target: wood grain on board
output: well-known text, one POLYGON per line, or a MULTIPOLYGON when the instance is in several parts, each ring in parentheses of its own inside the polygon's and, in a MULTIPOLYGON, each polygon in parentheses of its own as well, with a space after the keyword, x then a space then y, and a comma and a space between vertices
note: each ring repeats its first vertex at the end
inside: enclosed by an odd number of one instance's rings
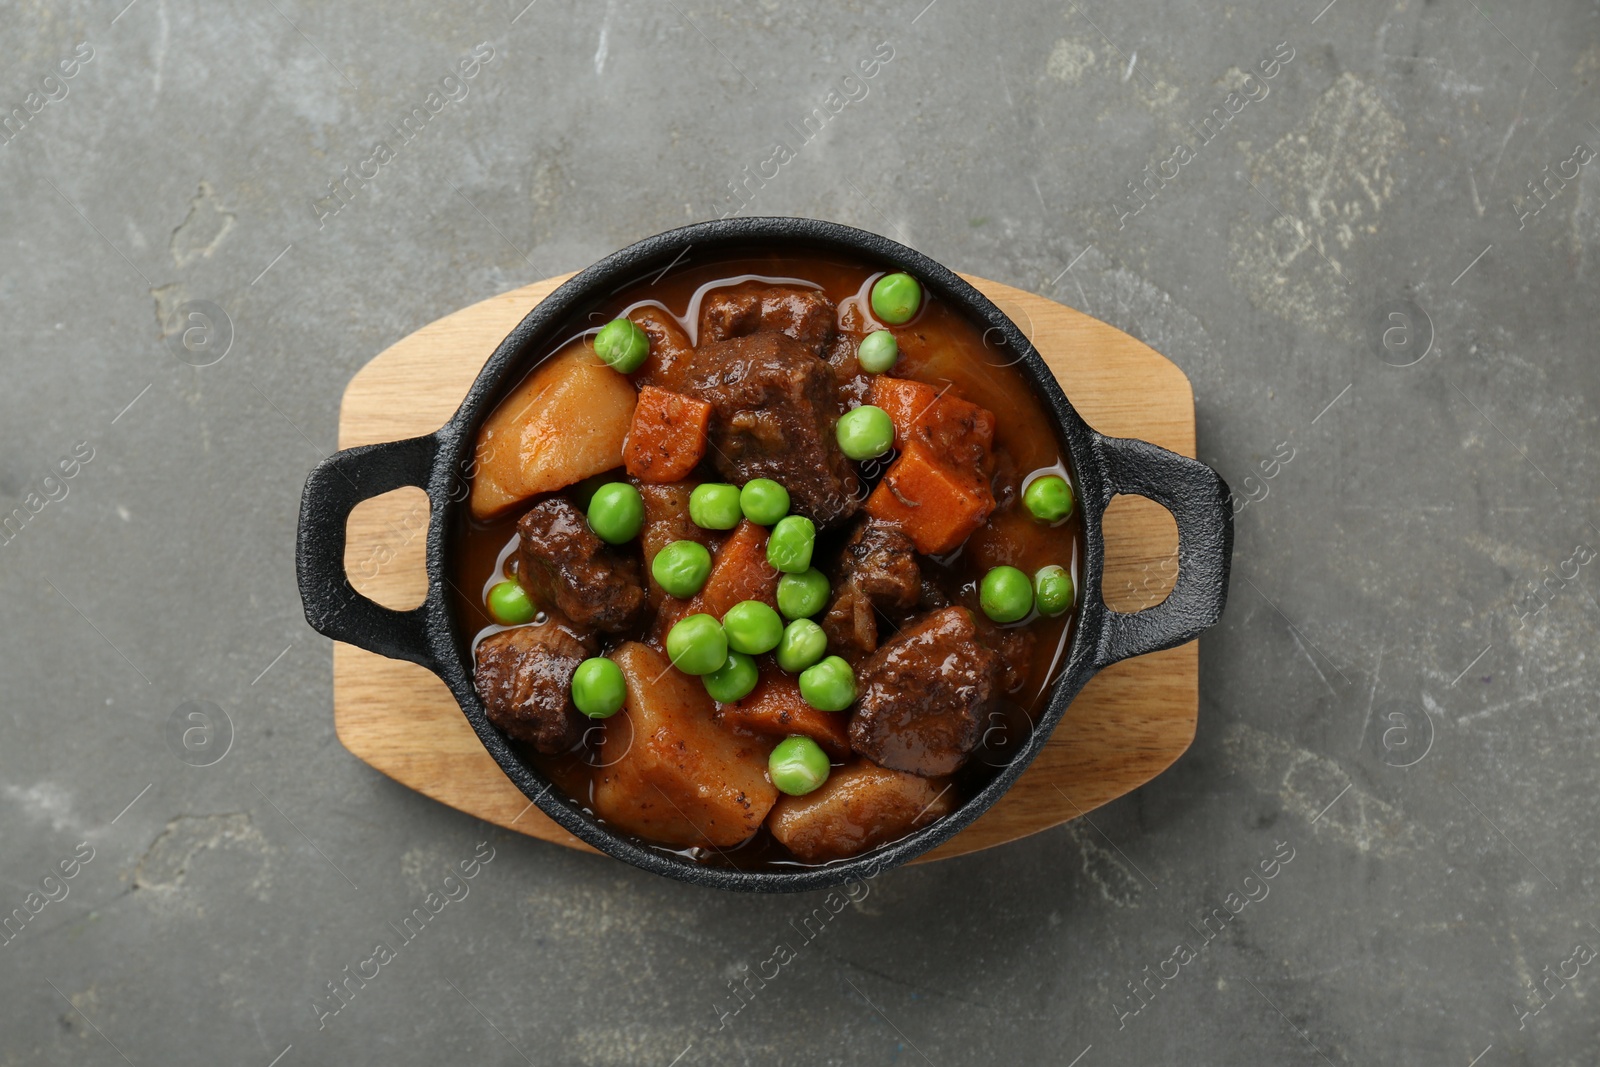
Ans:
MULTIPOLYGON (((1198 705, 1198 650, 1194 643, 1117 664, 1093 678, 1069 708, 1040 755, 1002 799, 972 825, 923 860, 949 857, 1004 843, 1070 820, 1136 788, 1172 764, 1193 739, 1198 705)), ((535 809, 489 757, 442 681, 420 667, 338 643, 334 647, 334 706, 337 737, 356 756, 411 789, 490 822, 568 847, 589 849, 535 809)), ((1189 381, 1176 366, 1141 342, 1082 313, 1010 286, 969 276, 1030 337, 1083 417, 1103 434, 1141 438, 1192 457, 1195 450, 1194 404, 1189 381)), ((533 306, 565 280, 565 275, 501 294, 435 321, 389 347, 358 371, 343 395, 339 433, 340 448, 427 434, 449 420, 491 352, 533 306)), ((424 553, 430 506, 421 489, 402 489, 363 503, 349 517, 346 568, 356 589, 391 608, 413 608, 426 596, 424 553)), ((1103 586, 1108 603, 1124 611, 1159 602, 1171 586, 1176 527, 1167 511, 1141 497, 1117 497, 1104 520, 1107 555, 1103 586)))

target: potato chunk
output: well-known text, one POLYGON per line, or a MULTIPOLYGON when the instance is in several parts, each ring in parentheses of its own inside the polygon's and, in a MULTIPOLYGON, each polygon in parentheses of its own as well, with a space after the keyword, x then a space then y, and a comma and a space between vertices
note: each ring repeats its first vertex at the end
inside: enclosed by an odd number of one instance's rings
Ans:
POLYGON ((623 711, 608 720, 593 797, 596 813, 620 829, 657 842, 685 846, 732 847, 757 831, 779 795, 765 774, 771 745, 761 740, 738 736, 714 723, 712 702, 699 681, 672 669, 664 654, 642 644, 630 641, 611 654, 626 679, 628 694, 623 711))
POLYGON ((773 836, 803 862, 819 862, 851 856, 900 838, 950 812, 955 807, 947 782, 882 768, 865 761, 835 771, 821 787, 806 796, 784 796, 773 808, 767 822, 773 836))
POLYGON ((586 342, 577 342, 548 359, 495 408, 479 432, 470 504, 473 517, 487 519, 537 494, 555 491, 623 464, 623 449, 636 405, 636 393, 631 382, 599 361, 586 342))

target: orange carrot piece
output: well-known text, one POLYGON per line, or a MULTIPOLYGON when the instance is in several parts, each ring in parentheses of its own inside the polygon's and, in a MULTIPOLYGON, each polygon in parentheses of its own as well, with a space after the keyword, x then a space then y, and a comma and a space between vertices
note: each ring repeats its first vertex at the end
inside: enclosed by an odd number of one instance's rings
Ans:
POLYGON ((926 446, 913 440, 892 465, 866 502, 865 510, 875 518, 899 524, 923 555, 940 555, 953 551, 986 521, 997 505, 986 480, 953 469, 935 458, 926 446))
POLYGON ((712 406, 705 401, 647 385, 640 389, 624 451, 624 461, 628 473, 642 482, 665 484, 679 481, 691 473, 704 455, 712 406))
POLYGON ((656 556, 671 543, 681 540, 696 541, 713 551, 723 536, 720 532, 703 529, 692 522, 688 510, 690 496, 697 483, 689 480, 663 485, 640 482, 639 487, 644 507, 644 523, 639 538, 643 553, 650 605, 658 608, 668 595, 654 578, 651 569, 656 556))
POLYGON ((870 403, 886 411, 896 429, 896 445, 902 448, 911 435, 911 430, 919 415, 931 409, 938 398, 939 390, 933 386, 919 381, 893 378, 879 375, 872 379, 870 403))
POLYGON ((711 572, 701 592, 689 600, 667 596, 662 601, 654 632, 655 640, 662 640, 674 624, 690 614, 708 613, 719 620, 737 603, 747 600, 758 600, 776 608, 776 591, 780 574, 768 561, 766 555, 767 529, 743 519, 740 524, 715 552, 711 572))
POLYGON ((760 600, 776 608, 776 595, 779 573, 768 561, 766 553, 767 529, 743 519, 739 525, 717 553, 710 576, 702 590, 693 601, 694 611, 710 614, 719 619, 737 603, 747 600, 760 600))
POLYGON ((847 714, 821 711, 805 703, 801 696, 796 679, 773 666, 764 668, 757 686, 744 698, 734 703, 721 705, 717 714, 718 721, 725 726, 779 739, 793 735, 803 735, 815 741, 835 760, 845 759, 850 751, 847 714))
POLYGON ((946 388, 941 389, 924 382, 880 376, 873 379, 871 402, 888 413, 896 430, 896 446, 901 449, 918 442, 928 446, 938 458, 954 466, 971 466, 985 477, 992 472, 991 450, 996 420, 992 412, 954 395, 946 388))
POLYGON ((878 518, 899 523, 924 554, 942 554, 952 551, 983 524, 996 507, 989 481, 993 469, 992 446, 996 419, 991 412, 925 382, 880 376, 873 379, 871 401, 890 415, 901 454, 867 501, 866 511, 878 518))

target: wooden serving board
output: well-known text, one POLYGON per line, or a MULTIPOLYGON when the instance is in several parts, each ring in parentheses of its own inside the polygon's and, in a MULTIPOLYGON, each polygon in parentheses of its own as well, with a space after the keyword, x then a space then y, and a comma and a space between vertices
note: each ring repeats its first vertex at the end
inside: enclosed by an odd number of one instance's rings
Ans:
MULTIPOLYGON (((921 859, 939 859, 994 846, 1064 823, 1144 784, 1170 765, 1193 740, 1198 706, 1198 650, 1194 643, 1120 663, 1096 675, 1077 697, 1036 760, 998 803, 953 839, 921 859)), ((411 789, 492 823, 568 847, 593 851, 530 805, 484 750, 447 688, 426 669, 336 642, 334 649, 334 712, 338 739, 357 757, 411 789)), ((1191 457, 1195 455, 1193 390, 1182 370, 1144 344, 1084 314, 1010 286, 969 276, 1031 338, 1084 418, 1104 434, 1141 438, 1191 457)), ((566 275, 523 287, 447 315, 397 342, 364 366, 349 383, 342 402, 338 445, 343 448, 427 434, 449 420, 489 355, 528 311, 566 279, 566 275)), ((401 489, 365 502, 353 511, 347 527, 346 569, 356 589, 387 606, 403 610, 420 604, 426 595, 424 552, 430 504, 420 489, 401 489)), ((1125 611, 1158 602, 1171 587, 1177 528, 1167 511, 1141 497, 1117 497, 1104 520, 1107 555, 1103 586, 1108 603, 1125 611)))

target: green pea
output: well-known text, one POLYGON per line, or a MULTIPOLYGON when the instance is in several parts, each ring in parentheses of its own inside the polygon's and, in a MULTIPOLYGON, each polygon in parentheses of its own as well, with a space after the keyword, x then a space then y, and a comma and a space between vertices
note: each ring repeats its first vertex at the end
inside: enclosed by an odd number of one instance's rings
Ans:
POLYGON ((758 478, 747 483, 740 492, 739 503, 745 517, 755 524, 771 527, 788 513, 790 505, 790 494, 780 483, 770 479, 758 478))
POLYGON ((826 652, 827 642, 825 633, 819 625, 810 619, 797 619, 786 626, 776 650, 776 659, 780 668, 789 673, 799 673, 820 661, 826 652))
POLYGON ((867 335, 859 344, 857 354, 859 364, 864 371, 871 373, 885 373, 892 369, 898 358, 898 348, 897 341, 893 334, 886 330, 877 330, 867 335))
POLYGON ((812 520, 803 516, 791 515, 782 519, 772 528, 767 545, 767 558, 773 567, 786 574, 801 573, 810 567, 815 538, 815 526, 812 520))
POLYGON ((773 784, 780 792, 794 796, 801 796, 814 791, 827 781, 831 768, 828 756, 813 739, 803 736, 792 736, 777 744, 769 758, 769 775, 773 784))
POLYGON ((783 631, 783 623, 776 611, 763 601, 747 600, 735 604, 724 616, 721 623, 731 650, 751 655, 757 655, 770 651, 778 645, 783 631))
POLYGON ((842 451, 853 460, 864 460, 883 455, 893 447, 895 432, 891 417, 881 408, 870 405, 863 405, 841 415, 836 427, 836 437, 842 451))
POLYGON ((597 657, 584 660, 572 675, 571 692, 573 701, 579 711, 590 718, 602 719, 612 716, 624 706, 627 692, 625 679, 619 667, 611 659, 597 657))
POLYGON ((826 604, 830 591, 828 578, 814 567, 801 572, 784 574, 780 579, 777 588, 776 598, 779 611, 786 617, 792 619, 808 618, 820 612, 826 604))
POLYGON ((513 579, 500 582, 491 588, 487 596, 487 606, 490 616, 501 625, 512 626, 527 623, 537 616, 538 609, 521 583, 513 579))
POLYGON ((587 514, 589 527, 601 539, 611 544, 623 544, 637 536, 644 522, 644 509, 641 495, 635 487, 626 482, 613 482, 600 486, 591 500, 587 514))
POLYGON ((649 338, 638 325, 626 318, 619 318, 611 321, 596 334, 593 344, 597 356, 616 371, 627 374, 637 370, 649 357, 649 338))
POLYGON ((689 675, 706 675, 723 666, 727 660, 728 644, 723 629, 716 619, 707 614, 697 613, 684 618, 674 625, 667 635, 666 646, 670 661, 680 670, 689 675))
POLYGON ((1073 509, 1073 494, 1071 485, 1059 475, 1051 474, 1033 479, 1027 486, 1023 494, 1024 505, 1035 518, 1045 522, 1056 522, 1067 517, 1073 509))
POLYGON ((856 683, 853 670, 847 661, 836 655, 827 657, 801 672, 798 683, 802 699, 809 705, 823 711, 844 711, 856 699, 856 683))
POLYGON ((920 307, 922 299, 921 287, 915 279, 904 273, 892 273, 880 278, 872 287, 870 300, 873 312, 879 320, 892 325, 902 325, 915 316, 920 307))
POLYGON ((706 547, 694 541, 681 540, 670 543, 658 552, 652 563, 651 572, 656 582, 671 596, 688 599, 698 593, 706 581, 711 567, 711 556, 706 547))
POLYGON ((691 492, 689 508, 691 520, 702 529, 729 530, 737 526, 741 518, 740 491, 736 486, 720 483, 706 483, 695 487, 691 492))
POLYGON ((1074 585, 1071 577, 1065 569, 1057 565, 1049 565, 1038 570, 1035 574, 1033 584, 1036 606, 1041 615, 1054 617, 1063 614, 1072 607, 1074 600, 1074 585))
POLYGON ((749 655, 731 650, 725 663, 716 670, 701 677, 703 686, 712 699, 720 703, 732 703, 743 698, 753 690, 758 680, 758 670, 755 660, 749 655))
POLYGON ((1017 621, 1027 616, 1033 608, 1033 589, 1028 577, 1020 570, 1011 566, 998 566, 990 570, 983 578, 980 587, 980 603, 986 615, 995 622, 1008 623, 1017 621))

